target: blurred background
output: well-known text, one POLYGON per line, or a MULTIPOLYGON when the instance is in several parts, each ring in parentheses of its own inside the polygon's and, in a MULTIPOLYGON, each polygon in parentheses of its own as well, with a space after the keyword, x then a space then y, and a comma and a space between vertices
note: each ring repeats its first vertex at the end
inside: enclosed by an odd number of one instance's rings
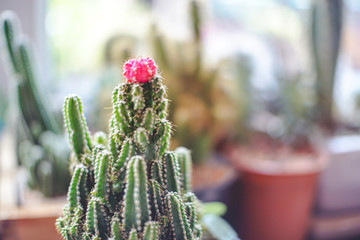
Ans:
POLYGON ((177 0, 173 1, 159 0, 60 0, 1 0, 0 7, 3 18, 11 10, 16 14, 21 27, 13 30, 3 25, 1 34, 7 31, 21 34, 19 44, 30 52, 24 58, 25 73, 21 73, 9 54, 6 38, 1 37, 0 92, 0 239, 20 239, 34 229, 28 221, 53 231, 53 220, 63 207, 70 178, 68 170, 69 146, 63 132, 62 108, 65 95, 75 93, 83 99, 90 131, 107 131, 112 108, 111 99, 112 89, 122 81, 122 66, 129 57, 153 57, 167 86, 170 101, 169 117, 175 128, 171 149, 184 145, 191 149, 194 166, 193 177, 194 189, 201 201, 221 201, 228 209, 224 216, 243 239, 360 239, 360 134, 360 2, 355 0, 251 0, 177 0))

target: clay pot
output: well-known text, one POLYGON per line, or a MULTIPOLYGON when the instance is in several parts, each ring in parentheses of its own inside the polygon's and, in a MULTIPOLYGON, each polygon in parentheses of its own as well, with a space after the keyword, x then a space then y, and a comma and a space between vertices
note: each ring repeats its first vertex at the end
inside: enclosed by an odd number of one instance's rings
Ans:
MULTIPOLYGON (((304 160, 303 156, 299 157, 296 153, 288 153, 285 161, 277 161, 265 159, 259 159, 248 162, 241 160, 241 155, 236 154, 231 157, 231 161, 234 167, 239 171, 240 177, 239 179, 241 191, 238 191, 238 205, 235 210, 238 214, 238 220, 235 227, 237 230, 240 238, 248 240, 298 240, 305 239, 309 227, 317 182, 318 177, 324 166, 326 154, 313 154, 313 163, 308 159, 304 160), (294 159, 290 159, 293 154, 295 154, 294 159)), ((253 157, 261 158, 265 156, 260 157, 258 151, 253 157)), ((252 154, 247 153, 246 156, 251 158, 252 154)), ((305 158, 309 158, 312 154, 307 154, 305 158)))
POLYGON ((7 240, 23 240, 27 239, 48 240, 60 240, 61 236, 57 232, 55 226, 55 222, 57 217, 52 216, 52 217, 27 218, 15 219, 0 220, 0 239, 7 240))
POLYGON ((310 220, 316 183, 319 174, 318 172, 306 174, 280 175, 270 175, 259 173, 252 171, 242 171, 243 190, 244 196, 243 195, 242 220, 242 238, 250 240, 259 240, 263 239, 272 240, 300 240, 305 238, 310 220))

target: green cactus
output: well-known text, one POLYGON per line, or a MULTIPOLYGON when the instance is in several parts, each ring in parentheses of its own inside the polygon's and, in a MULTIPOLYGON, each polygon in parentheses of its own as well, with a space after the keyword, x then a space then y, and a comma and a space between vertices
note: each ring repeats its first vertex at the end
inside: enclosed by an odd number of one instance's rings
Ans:
POLYGON ((57 227, 64 239, 143 239, 147 240, 164 239, 200 239, 202 231, 198 219, 197 206, 198 202, 194 194, 190 193, 191 185, 191 157, 188 149, 179 148, 174 152, 169 151, 169 147, 172 128, 170 122, 166 120, 167 110, 166 88, 162 83, 162 78, 156 74, 156 67, 151 58, 138 60, 129 60, 125 65, 125 69, 129 64, 128 71, 133 71, 134 76, 125 71, 124 75, 127 81, 119 85, 113 92, 113 113, 111 117, 109 133, 106 138, 103 133, 100 142, 90 136, 85 120, 80 99, 76 96, 70 96, 65 99, 64 113, 68 136, 73 149, 73 167, 74 171, 68 194, 68 203, 64 209, 64 214, 56 222, 57 227), (142 74, 148 75, 145 79, 141 78, 142 74))
POLYGON ((15 130, 16 134, 16 148, 18 163, 29 169, 30 173, 29 185, 33 188, 39 190, 46 196, 53 196, 65 194, 70 178, 67 168, 68 151, 65 140, 61 133, 61 125, 48 108, 49 106, 48 101, 39 87, 39 77, 36 71, 35 63, 29 41, 22 33, 20 25, 14 13, 7 11, 1 14, 0 41, 2 49, 4 53, 4 64, 8 71, 10 79, 14 83, 10 84, 15 87, 16 100, 17 104, 13 104, 16 108, 17 119, 18 123, 15 130), (31 154, 35 151, 37 154, 31 154))
MULTIPOLYGON (((16 17, 12 12, 6 11, 1 16, 1 39, 4 51, 7 53, 8 63, 5 63, 16 80, 17 88, 18 102, 21 112, 26 123, 30 127, 30 131, 34 128, 39 127, 41 132, 43 131, 51 131, 57 133, 61 132, 61 128, 59 124, 50 112, 37 85, 39 77, 35 70, 32 50, 28 38, 21 33, 21 28, 16 17)), ((33 133, 32 135, 35 141, 38 139, 33 133)))
POLYGON ((333 92, 336 68, 340 45, 342 28, 342 18, 343 4, 342 0, 320 0, 318 1, 313 1, 311 25, 311 40, 316 76, 316 91, 317 99, 316 110, 318 113, 317 120, 321 125, 330 130, 334 129, 334 121, 332 113, 333 99, 333 92))

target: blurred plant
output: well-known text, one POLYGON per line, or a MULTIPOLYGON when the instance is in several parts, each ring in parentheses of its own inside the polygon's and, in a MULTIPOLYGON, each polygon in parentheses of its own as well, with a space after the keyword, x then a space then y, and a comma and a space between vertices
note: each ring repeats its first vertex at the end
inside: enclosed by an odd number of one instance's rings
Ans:
POLYGON ((239 239, 236 232, 233 229, 225 220, 220 217, 224 215, 227 210, 226 205, 220 202, 207 202, 201 204, 200 213, 200 217, 201 221, 204 231, 204 235, 203 239, 207 239, 209 240, 213 239, 222 240, 237 240, 239 239))
MULTIPOLYGON (((265 110, 270 114, 266 116, 266 125, 262 130, 274 139, 297 150, 309 149, 312 145, 311 138, 317 130, 316 124, 330 131, 334 131, 335 123, 332 115, 333 95, 333 91, 336 67, 340 43, 342 24, 342 1, 332 0, 313 1, 311 12, 311 40, 314 69, 316 73, 315 90, 315 101, 311 95, 312 89, 308 86, 302 73, 290 73, 286 67, 288 59, 283 59, 276 70, 277 88, 271 92, 271 97, 265 101, 265 110)), ((285 54, 279 54, 281 57, 285 54)))
POLYGON ((108 130, 108 124, 109 118, 111 114, 111 99, 109 95, 118 82, 118 80, 121 76, 121 67, 127 59, 134 55, 136 47, 137 42, 135 37, 128 35, 119 34, 111 37, 105 44, 104 51, 104 60, 105 64, 104 69, 101 73, 95 87, 95 94, 94 101, 91 103, 93 107, 89 113, 89 124, 92 128, 104 131, 108 130))
MULTIPOLYGON (((315 105, 311 95, 312 89, 308 86, 305 78, 301 71, 297 73, 290 73, 286 67, 288 59, 283 59, 277 65, 275 77, 277 81, 277 86, 265 97, 260 93, 256 95, 263 97, 262 102, 263 107, 257 107, 252 114, 252 118, 259 116, 263 119, 251 130, 263 132, 270 137, 297 150, 309 149, 312 145, 311 138, 317 130, 316 125, 317 124, 328 130, 333 131, 335 126, 332 114, 333 90, 336 66, 340 42, 342 23, 342 1, 332 0, 322 0, 318 1, 313 1, 311 20, 311 39, 314 68, 316 72, 315 105)), ((276 57, 285 55, 281 53, 276 57)), ((282 50, 275 48, 275 50, 282 50)))
POLYGON ((2 129, 2 128, 4 124, 6 112, 7 107, 8 103, 7 99, 6 94, 5 94, 3 89, 0 89, 0 134, 2 129))
POLYGON ((332 131, 334 130, 334 121, 332 113, 333 109, 333 92, 336 68, 340 45, 342 26, 342 21, 343 4, 342 0, 318 0, 313 2, 312 9, 311 32, 311 40, 316 76, 316 87, 317 101, 315 111, 317 113, 316 120, 318 123, 326 129, 332 131))
POLYGON ((207 214, 202 217, 202 223, 205 227, 204 229, 206 234, 210 234, 207 236, 203 238, 205 239, 228 240, 237 240, 239 239, 236 232, 233 229, 226 221, 217 215, 213 214, 207 214))
POLYGON ((200 6, 198 1, 192 0, 190 10, 191 15, 193 38, 191 42, 187 43, 173 43, 173 48, 167 48, 162 37, 154 25, 151 31, 153 43, 153 52, 160 66, 163 70, 163 74, 167 80, 170 87, 169 98, 173 102, 173 106, 170 110, 170 118, 178 128, 178 130, 174 137, 177 144, 193 149, 193 155, 194 163, 201 163, 207 156, 214 141, 213 127, 216 118, 214 110, 216 91, 221 90, 214 87, 217 76, 217 69, 211 69, 205 68, 202 56, 202 48, 201 27, 200 6))
MULTIPOLYGON (((227 92, 231 99, 229 107, 232 111, 233 118, 225 125, 229 126, 228 133, 226 137, 227 140, 243 143, 249 143, 254 136, 263 136, 290 146, 296 149, 301 149, 309 146, 309 137, 313 129, 310 118, 308 94, 309 90, 304 82, 304 77, 300 74, 295 74, 287 73, 288 69, 284 69, 284 64, 281 62, 277 64, 276 75, 276 85, 270 90, 261 90, 252 85, 251 79, 252 71, 252 62, 249 56, 238 54, 231 58, 224 60, 220 65, 222 79, 230 82, 227 92)), ((283 62, 287 59, 281 59, 283 62)))
POLYGON ((58 120, 52 116, 57 115, 48 109, 52 105, 38 86, 40 83, 32 53, 29 41, 21 32, 20 26, 14 13, 8 11, 1 14, 1 41, 2 49, 5 54, 4 59, 4 64, 8 69, 10 79, 15 87, 16 104, 10 105, 16 107, 17 121, 16 128, 14 132, 16 136, 16 149, 18 161, 23 166, 28 169, 30 177, 29 182, 30 187, 34 189, 39 190, 47 197, 65 194, 70 178, 68 171, 68 161, 69 151, 61 131, 61 125, 58 120))
POLYGON ((307 94, 310 90, 305 86, 303 76, 300 74, 291 75, 282 73, 278 73, 277 78, 278 86, 278 90, 274 98, 267 102, 266 109, 271 115, 267 117, 268 121, 265 131, 271 137, 278 140, 282 143, 291 147, 296 150, 306 150, 311 146, 310 139, 314 135, 315 126, 311 120, 310 107, 308 101, 309 100, 307 94))
POLYGON ((106 42, 105 47, 105 59, 106 65, 116 65, 116 66, 121 68, 125 61, 126 60, 133 56, 134 50, 135 52, 136 41, 135 37, 128 35, 119 35, 121 34, 113 36, 106 42))
POLYGON ((222 116, 221 122, 223 126, 222 130, 225 134, 224 138, 233 141, 246 141, 251 137, 251 133, 253 132, 251 124, 251 119, 255 106, 255 90, 251 82, 253 64, 250 56, 240 53, 235 54, 235 55, 223 60, 219 64, 219 77, 221 77, 222 82, 225 82, 224 87, 224 95, 217 98, 222 100, 223 102, 216 106, 217 115, 222 116))

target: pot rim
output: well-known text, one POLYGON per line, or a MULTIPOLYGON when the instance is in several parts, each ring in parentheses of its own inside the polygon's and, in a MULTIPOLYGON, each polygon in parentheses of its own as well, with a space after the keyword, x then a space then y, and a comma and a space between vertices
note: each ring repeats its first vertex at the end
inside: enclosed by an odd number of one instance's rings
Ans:
POLYGON ((308 161, 301 167, 301 161, 296 162, 296 160, 281 161, 277 161, 266 159, 265 161, 264 159, 250 160, 247 156, 246 160, 239 158, 239 154, 236 153, 236 149, 231 150, 229 156, 229 161, 234 168, 239 172, 247 172, 260 175, 269 176, 277 176, 281 177, 296 176, 315 175, 323 171, 327 167, 329 160, 329 153, 323 148, 315 148, 313 156, 313 161, 308 161))

